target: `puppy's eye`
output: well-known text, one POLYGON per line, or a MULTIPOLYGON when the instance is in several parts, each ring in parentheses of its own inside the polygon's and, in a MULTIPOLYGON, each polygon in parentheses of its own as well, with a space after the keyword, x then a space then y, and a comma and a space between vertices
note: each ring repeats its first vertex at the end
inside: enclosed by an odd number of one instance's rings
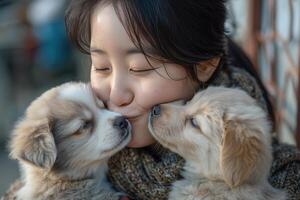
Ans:
POLYGON ((200 128, 195 118, 190 118, 189 120, 191 125, 195 128, 199 129, 200 128))
POLYGON ((80 128, 81 130, 85 130, 90 129, 92 128, 93 124, 91 120, 85 120, 82 124, 80 128))

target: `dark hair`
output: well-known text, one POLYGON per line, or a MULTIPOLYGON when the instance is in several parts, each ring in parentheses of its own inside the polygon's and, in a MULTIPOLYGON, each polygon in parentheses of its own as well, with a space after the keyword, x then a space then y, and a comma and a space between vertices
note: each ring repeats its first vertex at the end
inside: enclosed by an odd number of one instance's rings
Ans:
POLYGON ((83 53, 90 54, 90 48, 91 26, 90 18, 95 6, 103 2, 112 4, 119 18, 132 41, 146 56, 164 60, 184 66, 187 71, 192 78, 196 79, 194 67, 202 61, 210 59, 217 56, 221 56, 221 61, 215 73, 209 81, 213 79, 222 66, 227 65, 227 50, 234 55, 238 67, 242 67, 255 77, 263 91, 271 118, 274 119, 271 103, 268 98, 267 92, 260 80, 258 75, 254 73, 253 66, 242 50, 237 47, 229 39, 229 48, 227 45, 224 26, 226 17, 226 9, 225 4, 226 0, 190 0, 186 1, 180 0, 72 0, 66 12, 65 19, 67 32, 70 38, 83 53), (155 51, 155 55, 146 55, 144 48, 148 43, 155 51))
POLYGON ((82 52, 89 54, 91 29, 90 24, 90 17, 96 5, 101 2, 111 2, 116 12, 124 27, 134 44, 146 55, 144 49, 146 44, 150 45, 155 51, 155 55, 147 55, 148 56, 164 60, 184 66, 192 77, 195 78, 194 70, 193 66, 202 61, 225 54, 225 42, 224 26, 226 15, 225 0, 202 1, 198 0, 189 0, 187 1, 177 0, 90 0, 73 0, 67 9, 65 19, 67 31, 71 40, 77 45, 82 52))

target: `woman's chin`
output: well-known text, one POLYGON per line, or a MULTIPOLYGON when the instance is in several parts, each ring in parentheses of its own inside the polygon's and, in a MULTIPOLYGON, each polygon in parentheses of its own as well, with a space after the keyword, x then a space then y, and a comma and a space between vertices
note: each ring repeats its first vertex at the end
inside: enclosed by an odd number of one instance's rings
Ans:
POLYGON ((136 142, 130 142, 127 146, 127 147, 134 148, 140 148, 148 146, 155 143, 155 141, 151 142, 146 142, 148 143, 144 142, 146 143, 136 142))
POLYGON ((146 115, 143 115, 137 119, 130 121, 132 120, 129 120, 132 126, 132 136, 131 140, 127 146, 131 148, 138 148, 145 147, 154 143, 155 143, 155 140, 152 136, 148 129, 148 114, 144 114, 146 115))
POLYGON ((135 134, 133 131, 132 136, 132 138, 128 145, 127 146, 127 147, 134 148, 140 148, 148 146, 156 142, 155 140, 147 130, 147 133, 143 132, 139 134, 140 133, 135 134))

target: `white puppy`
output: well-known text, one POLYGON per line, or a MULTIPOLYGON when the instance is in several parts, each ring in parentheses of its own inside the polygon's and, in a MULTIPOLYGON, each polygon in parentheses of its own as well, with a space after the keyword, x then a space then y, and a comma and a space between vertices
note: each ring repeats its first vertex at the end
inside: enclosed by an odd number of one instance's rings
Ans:
POLYGON ((89 85, 82 83, 67 83, 48 91, 34 101, 28 108, 24 117, 17 125, 13 133, 10 145, 12 158, 18 159, 21 165, 22 181, 22 187, 16 192, 16 200, 34 200, 57 199, 71 200, 96 199, 120 199, 120 194, 113 191, 106 180, 107 162, 108 158, 127 145, 131 138, 130 125, 125 118, 119 114, 106 110, 102 102, 96 99, 93 95, 89 85))
POLYGON ((169 197, 170 200, 265 200, 280 200, 285 199, 285 193, 274 188, 268 183, 267 179, 272 160, 271 147, 271 140, 270 125, 267 119, 265 112, 257 105, 256 101, 240 89, 233 89, 221 87, 209 87, 209 88, 195 95, 191 101, 184 105, 166 104, 154 107, 149 117, 149 128, 154 137, 164 146, 177 153, 183 157, 186 161, 183 174, 183 179, 175 182, 169 197))

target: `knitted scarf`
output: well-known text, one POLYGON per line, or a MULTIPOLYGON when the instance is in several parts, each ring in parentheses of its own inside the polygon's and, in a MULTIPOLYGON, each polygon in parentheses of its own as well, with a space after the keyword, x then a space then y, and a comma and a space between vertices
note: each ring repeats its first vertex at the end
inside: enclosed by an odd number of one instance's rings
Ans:
MULTIPOLYGON (((110 170, 108 175, 109 179, 116 188, 116 189, 124 192, 128 194, 130 198, 138 200, 148 200, 161 199, 159 200, 167 199, 171 184, 180 178, 180 172, 184 164, 184 160, 178 155, 164 148, 160 144, 156 144, 143 148, 126 148, 111 158, 109 162, 109 166, 110 170)), ((221 85, 227 87, 238 87, 244 90, 253 97, 258 100, 259 104, 266 110, 266 105, 260 89, 253 77, 245 71, 239 68, 233 67, 227 67, 220 70, 210 85, 221 85)))

